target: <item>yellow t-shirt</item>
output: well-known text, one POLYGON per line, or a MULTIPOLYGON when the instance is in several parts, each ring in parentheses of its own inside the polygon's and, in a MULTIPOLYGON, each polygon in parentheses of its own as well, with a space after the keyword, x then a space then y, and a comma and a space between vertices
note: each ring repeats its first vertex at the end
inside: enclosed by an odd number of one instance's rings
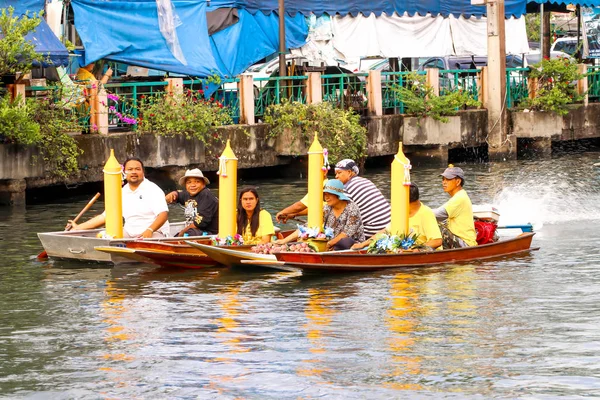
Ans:
POLYGON ((443 206, 448 214, 448 220, 447 227, 453 234, 464 240, 467 245, 472 246, 477 246, 474 224, 472 206, 471 200, 465 190, 462 189, 453 196, 443 206))
MULTIPOLYGON (((304 206, 308 207, 308 192, 300 201, 304 206)), ((324 179, 323 183, 323 187, 325 187, 325 186, 328 181, 328 179, 324 179)), ((326 202, 323 202, 323 205, 326 205, 326 202)))
POLYGON ((83 68, 79 68, 76 75, 76 79, 77 81, 86 82, 93 82, 97 81, 97 80, 93 74, 89 71, 83 68))
POLYGON ((243 235, 244 244, 252 245, 257 244, 261 242, 263 236, 269 235, 270 236, 274 235, 275 231, 271 215, 268 211, 262 209, 259 214, 259 226, 256 232, 256 236, 252 236, 250 224, 249 221, 246 227, 245 231, 243 235))
MULTIPOLYGON (((416 243, 418 246, 434 239, 441 239, 442 237, 435 215, 429 207, 422 203, 419 209, 413 216, 409 218, 409 231, 417 233, 418 237, 416 243)), ((385 227, 386 231, 391 232, 391 222, 385 227)), ((441 250, 441 246, 436 249, 441 250)))

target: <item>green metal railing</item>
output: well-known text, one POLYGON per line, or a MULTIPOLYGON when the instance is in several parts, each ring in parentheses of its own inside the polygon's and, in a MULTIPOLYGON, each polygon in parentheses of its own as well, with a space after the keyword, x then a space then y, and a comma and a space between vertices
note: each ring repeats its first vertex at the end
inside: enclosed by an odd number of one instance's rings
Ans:
POLYGON ((590 102, 596 102, 600 101, 600 66, 589 66, 587 70, 588 76, 587 74, 588 84, 588 98, 590 102))
POLYGON ((256 88, 255 99, 255 116, 259 117, 263 116, 268 106, 281 103, 284 99, 290 102, 295 102, 306 103, 306 86, 307 76, 289 76, 285 77, 278 77, 258 78, 254 79, 254 84, 256 88))
POLYGON ((366 87, 367 73, 358 73, 356 74, 330 74, 321 76, 322 98, 324 102, 329 102, 340 108, 352 108, 358 112, 368 107, 368 95, 366 87))
POLYGON ((138 119, 138 104, 142 99, 160 94, 164 94, 168 83, 164 81, 158 82, 135 82, 111 83, 104 85, 109 95, 107 101, 109 123, 109 127, 128 128, 135 129, 135 125, 124 122, 124 117, 138 119), (118 97, 117 100, 114 96, 118 97))
POLYGON ((403 114, 405 111, 405 106, 402 100, 400 93, 393 88, 400 86, 404 86, 406 83, 410 74, 415 73, 419 75, 425 75, 426 71, 403 71, 401 72, 381 72, 382 92, 382 107, 384 114, 403 114))
POLYGON ((475 100, 479 100, 480 96, 479 94, 480 70, 476 69, 462 69, 458 70, 439 70, 440 82, 439 94, 442 95, 457 91, 463 91, 469 93, 475 100))
MULTIPOLYGON (((238 92, 238 84, 240 80, 239 78, 228 78, 221 80, 219 88, 211 96, 212 100, 216 102, 223 107, 228 108, 234 123, 238 123, 239 119, 240 108, 238 92)), ((183 80, 184 90, 190 90, 204 96, 204 90, 209 88, 208 83, 204 80, 183 80)))
POLYGON ((75 85, 71 87, 59 86, 29 86, 25 88, 27 97, 42 98, 62 108, 67 112, 71 114, 84 131, 89 128, 90 115, 89 107, 85 101, 83 86, 75 85))
POLYGON ((528 97, 529 93, 528 86, 528 78, 529 68, 506 68, 506 84, 507 94, 506 99, 507 107, 510 108, 514 107, 520 103, 523 99, 528 97))

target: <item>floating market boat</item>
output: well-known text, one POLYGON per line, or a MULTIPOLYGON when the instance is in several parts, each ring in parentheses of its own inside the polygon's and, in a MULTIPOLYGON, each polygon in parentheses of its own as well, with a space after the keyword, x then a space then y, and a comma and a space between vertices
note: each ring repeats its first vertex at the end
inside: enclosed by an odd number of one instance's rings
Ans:
POLYGON ((200 250, 213 260, 223 265, 231 267, 252 265, 256 267, 273 268, 289 271, 292 270, 298 270, 295 268, 290 268, 279 262, 275 256, 271 254, 259 254, 252 252, 250 248, 240 248, 216 246, 210 246, 199 243, 188 241, 187 244, 200 250))
MULTIPOLYGON (((124 257, 120 254, 97 251, 95 247, 119 246, 123 248, 125 243, 137 241, 144 241, 136 238, 123 239, 111 239, 98 237, 96 236, 104 230, 102 229, 92 229, 88 230, 47 232, 38 233, 38 237, 48 257, 63 259, 81 260, 98 262, 117 263, 129 262, 136 261, 129 257, 124 257)), ((181 243, 183 238, 179 237, 167 237, 165 238, 152 238, 151 242, 172 243, 181 243)), ((184 221, 170 224, 171 235, 174 235, 184 227, 184 221)), ((194 237, 186 237, 185 240, 206 240, 212 238, 211 236, 198 236, 194 237)))
POLYGON ((521 255, 538 248, 531 248, 532 239, 535 233, 531 232, 526 232, 512 238, 502 239, 496 242, 477 246, 428 252, 408 251, 396 254, 369 254, 364 250, 353 252, 296 253, 290 252, 275 253, 274 255, 280 265, 302 270, 335 272, 340 271, 371 271, 400 268, 424 267, 452 263, 483 260, 507 256, 521 255))
MULTIPOLYGON (((165 267, 173 267, 199 269, 209 267, 224 266, 206 255, 202 250, 184 243, 188 241, 213 247, 212 238, 201 237, 196 239, 191 238, 171 238, 171 241, 138 240, 134 241, 114 241, 108 246, 97 246, 94 250, 110 254, 116 257, 123 257, 134 261, 150 263, 165 267)), ((250 251, 252 246, 248 245, 245 246, 221 246, 240 251, 250 251)), ((285 237, 295 231, 291 230, 277 233, 279 237, 285 237)))
POLYGON ((426 267, 444 264, 483 260, 507 256, 520 255, 539 249, 530 247, 535 233, 531 232, 525 232, 515 237, 502 239, 493 243, 463 248, 428 252, 408 251, 396 254, 368 254, 366 250, 354 251, 332 251, 319 253, 297 252, 281 252, 273 254, 256 254, 252 252, 213 246, 207 246, 199 243, 187 242, 192 246, 201 250, 208 256, 222 264, 229 266, 256 266, 286 270, 306 270, 334 272, 339 271, 373 271, 398 268, 426 267))

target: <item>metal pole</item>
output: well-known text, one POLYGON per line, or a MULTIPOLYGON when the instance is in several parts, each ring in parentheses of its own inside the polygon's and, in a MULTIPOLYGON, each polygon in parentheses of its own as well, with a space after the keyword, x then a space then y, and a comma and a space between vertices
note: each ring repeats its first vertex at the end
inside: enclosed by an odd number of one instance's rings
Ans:
POLYGON ((583 52, 581 46, 582 37, 581 26, 581 6, 577 4, 576 8, 577 20, 577 45, 576 58, 578 62, 581 62, 583 52))
POLYGON ((543 59, 543 55, 544 43, 543 37, 544 39, 544 5, 542 2, 540 5, 540 63, 543 59))
POLYGON ((279 24, 279 76, 286 76, 286 63, 285 54, 286 50, 285 41, 285 7, 284 0, 278 0, 279 24))

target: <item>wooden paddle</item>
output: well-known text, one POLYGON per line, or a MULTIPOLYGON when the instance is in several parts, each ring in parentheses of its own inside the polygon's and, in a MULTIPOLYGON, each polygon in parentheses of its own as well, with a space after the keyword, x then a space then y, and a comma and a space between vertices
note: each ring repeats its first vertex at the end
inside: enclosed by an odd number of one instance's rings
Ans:
MULTIPOLYGON (((98 192, 86 205, 72 221, 74 223, 76 223, 91 207, 97 200, 101 195, 102 194, 98 192)), ((39 260, 43 260, 48 258, 48 254, 45 250, 38 254, 37 259, 39 260)), ((68 231, 72 229, 72 224, 70 223, 65 227, 65 231, 68 231)))

